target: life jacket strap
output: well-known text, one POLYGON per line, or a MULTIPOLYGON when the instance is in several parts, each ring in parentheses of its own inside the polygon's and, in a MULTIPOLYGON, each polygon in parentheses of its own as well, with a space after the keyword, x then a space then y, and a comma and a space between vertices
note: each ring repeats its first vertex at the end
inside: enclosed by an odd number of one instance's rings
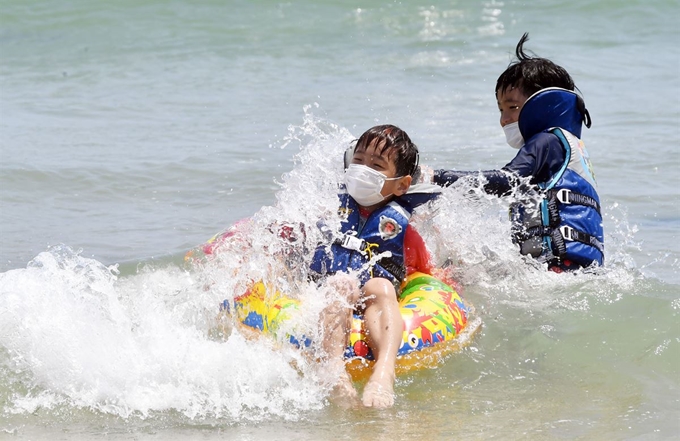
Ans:
MULTIPOLYGON (((363 239, 349 233, 345 233, 334 240, 334 243, 347 249, 356 251, 365 256, 369 256, 372 246, 363 239)), ((384 269, 394 276, 395 279, 400 282, 406 277, 406 269, 404 265, 401 265, 396 262, 390 257, 391 253, 389 255, 385 255, 382 257, 376 256, 378 257, 375 263, 379 263, 384 269)))
POLYGON ((550 201, 555 199, 561 203, 567 205, 574 204, 587 206, 596 210, 600 215, 600 205, 597 200, 589 196, 574 192, 568 189, 564 188, 558 190, 552 189, 547 192, 547 196, 550 201))
POLYGON ((523 242, 532 238, 535 237, 549 236, 552 233, 553 229, 552 227, 539 225, 520 230, 515 232, 515 237, 518 242, 523 242))
POLYGON ((563 225, 558 228, 554 228, 549 226, 537 226, 531 227, 520 233, 516 233, 516 237, 521 241, 527 240, 533 237, 542 237, 546 236, 550 237, 552 244, 552 251, 557 257, 562 258, 566 253, 566 242, 575 241, 583 243, 594 247, 604 254, 604 244, 595 237, 566 225, 563 225))
POLYGON ((575 241, 590 245, 598 249, 602 254, 604 251, 604 247, 602 243, 597 238, 593 236, 575 229, 569 226, 564 225, 559 228, 561 235, 565 241, 575 241))
POLYGON ((405 279, 406 275, 406 267, 395 262, 392 258, 388 257, 384 257, 378 261, 383 268, 395 277, 395 278, 399 283, 405 279))

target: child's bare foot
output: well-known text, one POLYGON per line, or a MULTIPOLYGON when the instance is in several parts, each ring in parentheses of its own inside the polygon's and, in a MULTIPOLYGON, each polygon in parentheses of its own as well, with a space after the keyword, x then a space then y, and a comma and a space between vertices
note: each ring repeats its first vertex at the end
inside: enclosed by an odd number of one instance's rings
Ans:
POLYGON ((386 378, 375 379, 371 378, 365 387, 362 398, 362 404, 366 407, 385 408, 393 406, 394 402, 394 392, 392 379, 386 378))
POLYGON ((358 394, 352 383, 351 379, 345 371, 342 375, 331 391, 331 400, 336 403, 344 407, 351 407, 358 404, 358 394))

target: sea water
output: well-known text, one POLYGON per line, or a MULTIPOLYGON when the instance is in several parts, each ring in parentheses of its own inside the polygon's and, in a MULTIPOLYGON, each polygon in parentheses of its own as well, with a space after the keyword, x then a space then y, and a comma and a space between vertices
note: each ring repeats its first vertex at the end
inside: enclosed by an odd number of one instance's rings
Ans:
POLYGON ((680 176, 680 38, 677 1, 558 1, 302 2, 2 1, 0 14, 0 439, 191 439, 286 440, 501 439, 666 440, 680 435, 680 176), (460 187, 447 189, 432 210, 417 214, 417 224, 437 262, 453 261, 464 295, 484 324, 467 348, 446 358, 437 369, 406 374, 396 381, 396 405, 388 410, 343 409, 328 401, 329 380, 315 363, 277 341, 250 340, 237 331, 215 335, 218 303, 242 292, 253 278, 267 278, 306 301, 301 323, 312 332, 322 296, 281 265, 277 227, 283 222, 310 225, 319 214, 332 211, 344 147, 372 125, 390 123, 405 129, 421 150, 421 162, 434 168, 497 169, 514 157, 499 126, 493 87, 524 31, 531 34, 527 48, 566 67, 583 94, 594 124, 582 134, 593 160, 603 206, 606 250, 605 268, 565 275, 553 274, 519 255, 508 237, 507 202, 460 187), (252 221, 250 240, 211 263, 186 264, 184 254, 219 231, 247 217, 252 221))

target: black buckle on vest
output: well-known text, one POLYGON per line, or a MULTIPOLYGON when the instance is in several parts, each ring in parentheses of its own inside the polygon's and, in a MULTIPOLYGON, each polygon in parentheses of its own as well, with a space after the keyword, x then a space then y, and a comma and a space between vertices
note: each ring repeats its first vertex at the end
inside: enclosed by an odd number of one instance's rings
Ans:
POLYGON ((516 240, 522 242, 534 237, 541 237, 546 236, 550 237, 552 244, 551 248, 554 255, 561 259, 566 253, 566 242, 575 241, 583 243, 594 247, 604 254, 604 245, 595 237, 566 225, 554 228, 543 226, 537 226, 529 228, 521 232, 517 231, 515 235, 516 240))

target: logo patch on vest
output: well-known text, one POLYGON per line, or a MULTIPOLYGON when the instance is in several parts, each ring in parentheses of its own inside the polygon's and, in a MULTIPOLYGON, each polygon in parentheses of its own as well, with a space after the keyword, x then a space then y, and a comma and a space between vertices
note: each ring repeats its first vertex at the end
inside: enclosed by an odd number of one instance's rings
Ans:
POLYGON ((583 141, 579 140, 578 147, 579 151, 581 155, 581 160, 584 165, 584 169, 589 173, 593 181, 596 181, 595 176, 590 158, 583 141))
POLYGON ((382 240, 386 240, 395 238, 402 231, 402 227, 393 219, 384 215, 380 216, 379 231, 382 240))
POLYGON ((338 208, 338 213, 340 217, 343 221, 347 220, 352 213, 353 211, 351 208, 342 206, 338 208))

